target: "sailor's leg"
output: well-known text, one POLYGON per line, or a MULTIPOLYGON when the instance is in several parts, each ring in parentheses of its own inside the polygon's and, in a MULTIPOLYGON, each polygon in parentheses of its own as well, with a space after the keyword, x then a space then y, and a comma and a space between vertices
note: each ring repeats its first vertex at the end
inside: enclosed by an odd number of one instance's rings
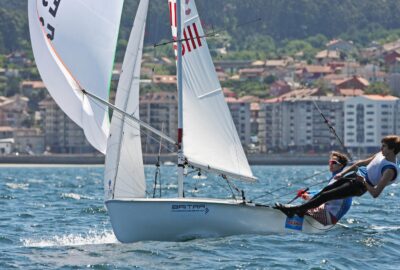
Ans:
POLYGON ((355 173, 348 176, 344 177, 343 177, 339 179, 333 183, 324 187, 323 189, 313 196, 314 197, 316 197, 321 193, 338 188, 340 186, 341 186, 347 182, 355 179, 356 178, 356 174, 355 173))
POLYGON ((308 210, 319 206, 328 201, 339 199, 342 199, 354 196, 360 196, 365 193, 366 189, 363 184, 358 181, 354 180, 349 180, 347 181, 343 181, 341 185, 335 187, 325 191, 321 192, 305 203, 299 206, 291 207, 291 211, 292 210, 301 215, 302 215, 308 210))

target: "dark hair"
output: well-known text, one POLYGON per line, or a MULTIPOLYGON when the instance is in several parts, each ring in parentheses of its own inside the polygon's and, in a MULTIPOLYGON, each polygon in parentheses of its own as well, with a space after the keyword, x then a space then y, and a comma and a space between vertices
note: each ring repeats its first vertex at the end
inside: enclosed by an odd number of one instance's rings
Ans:
POLYGON ((345 167, 347 165, 348 161, 349 161, 347 156, 344 154, 336 151, 332 151, 330 155, 332 157, 337 157, 339 163, 343 165, 345 167))
POLYGON ((389 149, 393 149, 394 150, 394 154, 397 155, 400 151, 400 136, 394 135, 389 135, 382 138, 381 143, 385 143, 388 147, 389 149))

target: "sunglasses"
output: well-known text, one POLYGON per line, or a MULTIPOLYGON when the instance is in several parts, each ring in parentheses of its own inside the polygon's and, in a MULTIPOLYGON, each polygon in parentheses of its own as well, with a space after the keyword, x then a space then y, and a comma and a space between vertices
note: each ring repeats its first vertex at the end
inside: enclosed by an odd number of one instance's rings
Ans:
POLYGON ((341 163, 335 160, 329 160, 329 164, 332 165, 340 165, 341 163))

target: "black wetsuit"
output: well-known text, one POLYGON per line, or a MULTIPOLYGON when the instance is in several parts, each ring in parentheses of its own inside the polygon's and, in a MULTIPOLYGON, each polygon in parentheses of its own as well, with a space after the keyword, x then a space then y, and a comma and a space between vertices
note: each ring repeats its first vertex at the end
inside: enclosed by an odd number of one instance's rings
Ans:
POLYGON ((350 175, 339 179, 335 182, 327 186, 305 203, 301 205, 292 207, 286 207, 289 213, 291 212, 299 215, 303 215, 308 210, 319 206, 328 201, 363 195, 367 190, 363 183, 356 180, 357 175, 354 173, 350 175))

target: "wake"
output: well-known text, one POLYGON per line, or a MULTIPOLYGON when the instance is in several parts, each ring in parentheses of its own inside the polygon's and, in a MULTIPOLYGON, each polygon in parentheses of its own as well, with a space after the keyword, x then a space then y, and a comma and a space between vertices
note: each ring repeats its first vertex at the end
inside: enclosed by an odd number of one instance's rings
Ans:
POLYGON ((28 247, 55 247, 72 246, 95 245, 108 244, 119 243, 115 236, 113 232, 109 230, 101 232, 91 231, 85 234, 72 234, 57 236, 52 236, 48 238, 43 238, 37 239, 33 238, 21 239, 23 246, 28 247))

